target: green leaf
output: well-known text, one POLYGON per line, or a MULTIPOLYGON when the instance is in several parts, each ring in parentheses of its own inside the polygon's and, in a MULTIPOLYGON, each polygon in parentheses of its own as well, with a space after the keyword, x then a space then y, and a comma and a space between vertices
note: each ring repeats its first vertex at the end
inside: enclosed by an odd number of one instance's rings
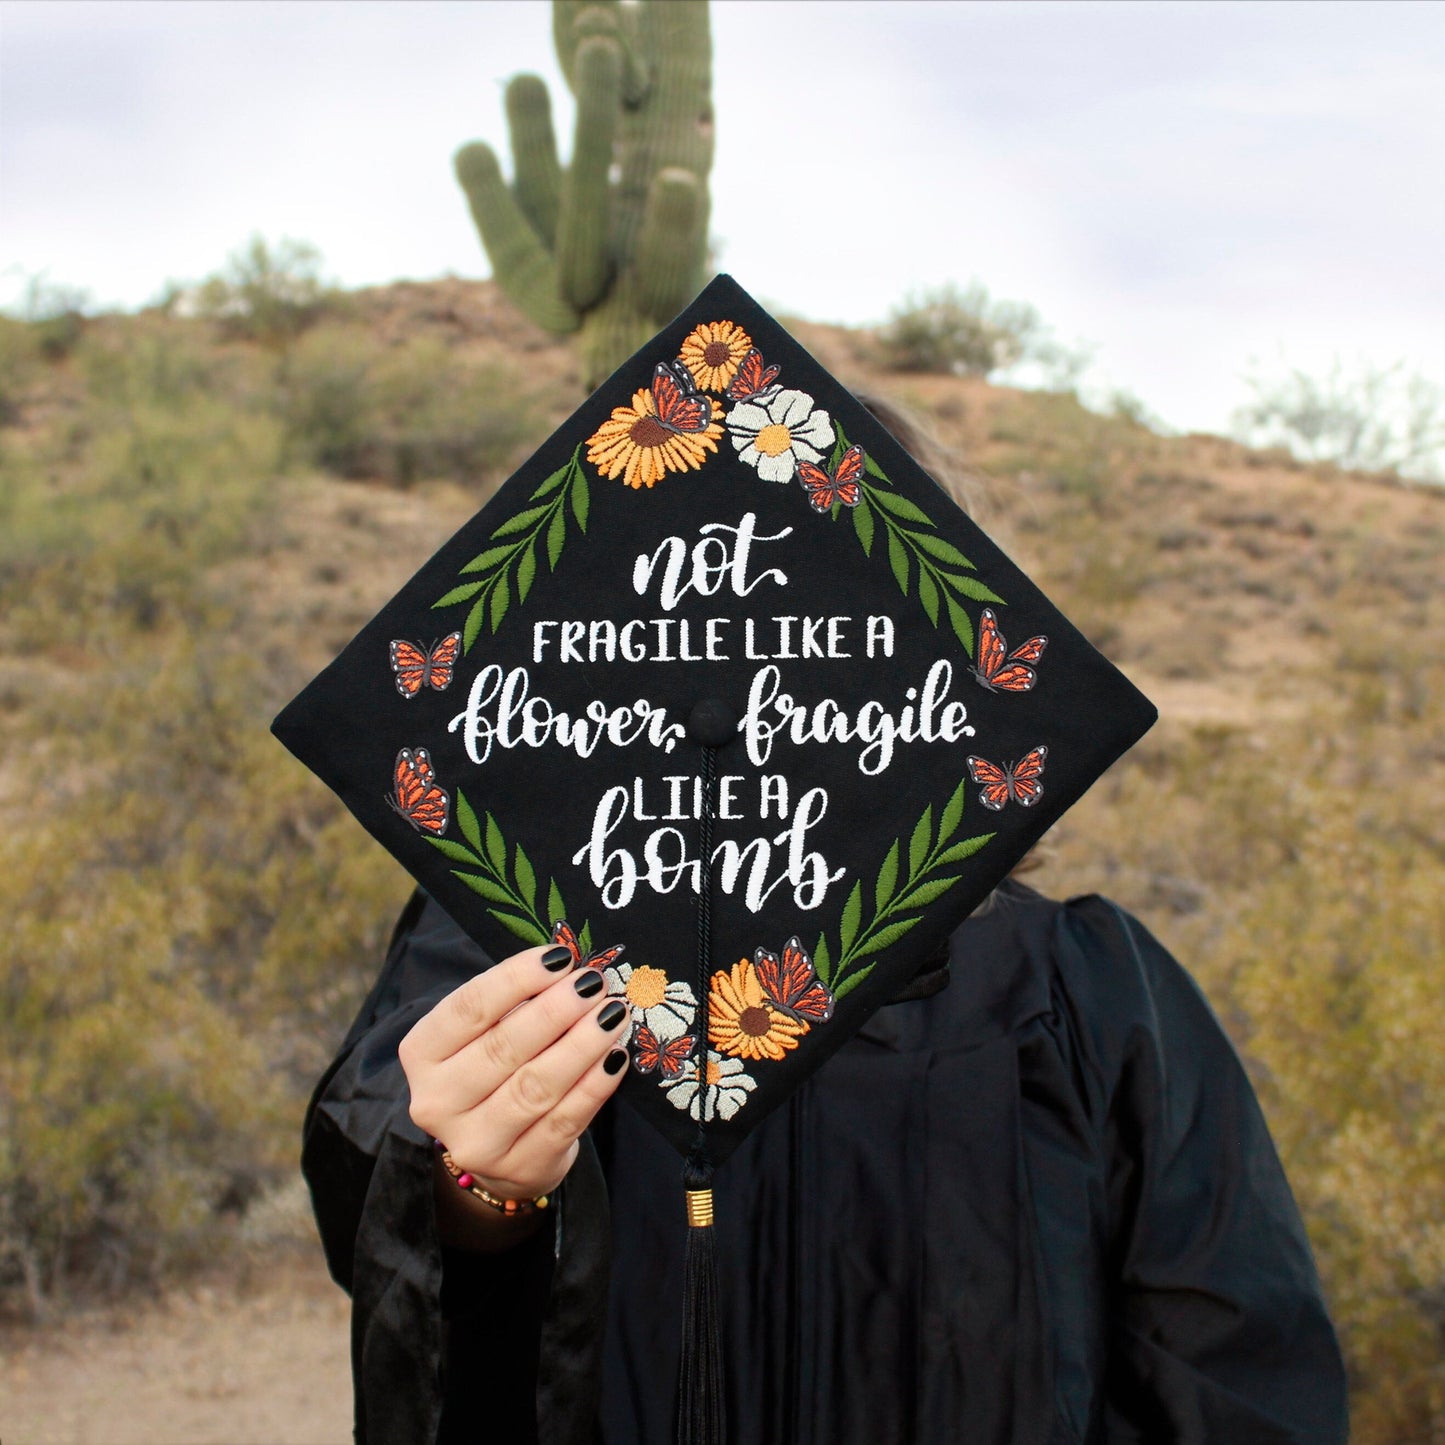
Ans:
POLYGON ((585 534, 590 507, 590 492, 587 480, 583 472, 578 467, 570 495, 572 507, 580 530, 585 534))
POLYGON ((877 505, 903 520, 930 526, 934 525, 929 517, 912 501, 898 493, 875 488, 870 490, 870 498, 877 505))
POLYGON ((489 617, 490 629, 495 634, 510 605, 510 582, 504 573, 497 580, 493 587, 490 598, 489 617))
POLYGON ((547 546, 549 565, 554 572, 565 544, 566 524, 566 516, 565 509, 559 505, 555 511, 547 533, 547 546))
POLYGON ((463 835, 478 855, 483 853, 483 841, 475 811, 462 793, 458 789, 456 809, 456 818, 463 835))
POLYGON ((566 913, 562 898, 554 877, 550 883, 548 895, 548 912, 549 922, 554 924, 565 919, 566 913))
POLYGON ((935 866, 945 866, 960 862, 981 850, 995 835, 993 832, 964 840, 948 849, 937 858, 935 866))
POLYGON ((974 635, 972 625, 968 616, 950 594, 944 594, 952 626, 959 640, 970 657, 974 656, 974 635))
POLYGON ((959 881, 960 874, 929 881, 920 885, 900 900, 899 906, 909 908, 923 908, 947 891, 959 881))
POLYGON ((549 511, 549 507, 545 505, 526 509, 509 519, 492 532, 493 539, 523 531, 549 511))
POLYGON ((865 980, 874 967, 874 963, 869 963, 867 966, 851 974, 839 984, 837 988, 833 990, 835 1000, 840 1000, 865 980))
POLYGON ((895 839, 880 869, 875 887, 875 912, 881 912, 893 894, 897 878, 899 855, 899 841, 895 839))
POLYGON ((482 589, 485 584, 480 581, 461 585, 449 591, 431 605, 433 609, 444 608, 469 599, 482 589))
POLYGON ((932 843, 932 804, 925 808, 914 829, 910 840, 909 851, 909 879, 915 878, 928 854, 932 843))
POLYGON ((872 510, 865 497, 857 507, 852 509, 852 515, 854 528, 866 557, 870 556, 874 539, 875 523, 872 510))
POLYGON ((920 566, 918 582, 919 599, 932 624, 937 627, 939 618, 939 593, 932 578, 924 567, 920 566))
POLYGON ((869 474, 890 485, 888 478, 871 454, 865 453, 865 471, 869 474))
POLYGON ((583 926, 578 935, 578 944, 584 956, 592 952, 592 935, 589 920, 583 926))
POLYGON ((830 455, 827 465, 827 471, 831 474, 835 474, 840 462, 847 449, 846 443, 840 429, 837 433, 834 447, 830 455))
POLYGON ((529 908, 535 909, 537 881, 534 867, 520 844, 515 847, 514 866, 514 873, 520 889, 520 895, 529 908))
POLYGON ((487 858, 498 877, 505 877, 506 851, 502 833, 493 816, 488 812, 486 816, 486 833, 485 850, 487 858))
POLYGON ((920 548, 948 564, 972 569, 973 565, 953 544, 935 534, 911 532, 909 534, 920 548))
POLYGON ((548 935, 532 920, 496 909, 488 909, 489 914, 526 943, 534 945, 549 942, 548 935))
POLYGON ((855 884, 845 904, 840 925, 840 946, 845 957, 856 936, 861 919, 862 897, 862 882, 860 878, 855 884))
POLYGON ((868 953, 880 953, 895 942, 914 927, 920 920, 917 916, 890 924, 868 939, 867 948, 868 953))
POLYGON ((981 582, 972 578, 960 578, 953 584, 960 593, 973 599, 985 602, 1003 603, 1003 599, 981 582))
POLYGON ((537 500, 554 490, 563 482, 575 462, 575 454, 574 457, 544 480, 531 495, 531 500, 537 500))
POLYGON ((518 603, 524 602, 534 580, 537 568, 536 541, 524 553, 518 565, 517 576, 518 603))
POLYGON ((474 891, 492 902, 511 904, 514 902, 509 892, 486 875, 466 873, 460 870, 452 869, 452 874, 474 891))
POLYGON ((968 785, 967 780, 962 780, 958 785, 945 807, 940 817, 938 837, 940 841, 949 838, 955 832, 962 817, 965 795, 968 785))
POLYGON ((815 970, 824 984, 828 984, 832 971, 831 958, 825 934, 820 934, 812 956, 815 970))
POLYGON ((482 866, 482 860, 468 848, 456 842, 442 838, 428 837, 427 841, 445 855, 455 861, 467 863, 477 866, 482 866))
POLYGON ((513 554, 516 549, 517 543, 512 543, 490 549, 478 555, 460 569, 461 574, 473 573, 487 570, 513 554))
POLYGON ((889 560, 896 580, 904 596, 908 596, 908 585, 909 567, 907 554, 896 533, 890 529, 888 533, 888 546, 889 560))
POLYGON ((463 638, 464 652, 468 652, 480 633, 484 619, 486 598, 484 596, 479 598, 470 610, 464 625, 463 638))

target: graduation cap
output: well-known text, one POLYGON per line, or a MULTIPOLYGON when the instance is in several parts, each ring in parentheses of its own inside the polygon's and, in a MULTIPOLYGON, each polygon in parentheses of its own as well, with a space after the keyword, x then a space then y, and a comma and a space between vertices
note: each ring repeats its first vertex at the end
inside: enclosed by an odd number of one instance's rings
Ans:
POLYGON ((710 1171, 902 987, 1052 824, 1154 721, 1155 711, 929 477, 877 420, 730 278, 718 277, 683 314, 617 370, 275 720, 275 734, 341 796, 358 819, 494 958, 558 938, 599 965, 633 1011, 630 1067, 621 1090, 687 1161, 692 1345, 684 1344, 684 1393, 706 1439, 710 1420, 706 1259, 710 1171))

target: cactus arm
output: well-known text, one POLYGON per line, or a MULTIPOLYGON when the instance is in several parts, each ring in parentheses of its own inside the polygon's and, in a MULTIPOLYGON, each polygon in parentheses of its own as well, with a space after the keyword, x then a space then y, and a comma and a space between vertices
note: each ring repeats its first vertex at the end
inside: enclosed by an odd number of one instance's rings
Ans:
POLYGON ((553 333, 568 333, 579 329, 579 313, 560 296, 556 265, 522 211, 514 195, 504 181, 495 155, 489 146, 475 142, 460 148, 454 160, 455 173, 464 191, 499 285, 534 322, 553 333))
POLYGON ((551 247, 555 241, 560 203, 562 180, 553 127, 549 93, 540 77, 530 74, 519 74, 511 80, 506 90, 505 101, 513 160, 513 191, 520 209, 546 247, 551 247))
POLYGON ((677 167, 668 167, 658 172, 650 187, 634 267, 634 292, 638 306, 653 321, 659 324, 671 319, 694 296, 705 257, 705 235, 702 222, 705 206, 702 188, 693 172, 677 167))
POLYGON ((615 39, 598 35, 579 45, 575 60, 577 106, 573 153, 563 185, 563 201, 557 235, 556 258, 562 294, 571 305, 585 312, 605 295, 612 272, 608 250, 609 181, 617 119, 620 111, 623 62, 621 48, 615 39))
POLYGON ((577 52, 582 40, 600 33, 616 34, 620 7, 616 0, 554 0, 552 11, 554 45, 562 71, 570 89, 577 91, 576 66, 577 52))
POLYGON ((622 170, 615 196, 614 249, 619 256, 636 255, 653 178, 662 168, 676 166, 690 170, 704 187, 700 231, 706 237, 708 220, 705 183, 713 157, 713 117, 710 80, 711 53, 707 0, 654 0, 639 9, 640 44, 653 59, 651 85, 642 108, 624 113, 619 148, 622 170))

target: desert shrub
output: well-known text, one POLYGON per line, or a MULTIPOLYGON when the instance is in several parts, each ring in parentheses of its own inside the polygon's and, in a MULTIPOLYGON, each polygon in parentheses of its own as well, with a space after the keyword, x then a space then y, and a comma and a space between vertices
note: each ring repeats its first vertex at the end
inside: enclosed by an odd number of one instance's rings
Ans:
POLYGON ((195 314, 220 323, 225 333, 275 347, 282 347, 318 320, 336 294, 321 278, 321 253, 309 243, 283 238, 273 245, 257 234, 245 246, 232 254, 223 270, 206 279, 190 294, 189 309, 195 314))
POLYGON ((101 1291, 204 1256, 227 1231, 227 1215, 292 1169, 303 1092, 354 1007, 401 889, 394 866, 342 822, 342 810, 265 736, 253 664, 178 632, 163 646, 134 647, 86 692, 97 727, 75 728, 74 699, 43 698, 30 717, 44 767, 27 805, 45 822, 0 836, 0 894, 8 919, 0 994, 0 1293, 22 1292, 34 1309, 76 1283, 101 1291))
POLYGON ((480 486, 495 479, 518 458, 519 446, 536 436, 537 400, 526 392, 519 373, 499 361, 468 361, 437 339, 422 337, 392 347, 380 343, 359 326, 333 326, 317 329, 299 342, 283 366, 280 383, 282 412, 292 453, 310 464, 343 477, 380 479, 404 488, 422 479, 448 477, 480 486))
POLYGON ((1327 462, 1352 470, 1390 471, 1425 480, 1445 480, 1445 390, 1421 374, 1407 372, 1402 363, 1387 368, 1364 363, 1350 371, 1337 358, 1328 373, 1320 377, 1294 367, 1284 375, 1246 377, 1254 399, 1234 413, 1233 424, 1238 439, 1259 447, 1282 446, 1306 461, 1327 462))
POLYGON ((0 315, 0 427, 12 424, 19 418, 23 401, 35 372, 38 349, 31 327, 13 318, 0 315))
POLYGON ((1025 303, 996 300, 976 281, 963 290, 952 284, 909 296, 893 313, 880 335, 885 361, 895 371, 987 376, 1020 362, 1042 333, 1042 322, 1036 310, 1025 303))
POLYGON ((976 280, 963 289, 951 284, 911 295, 892 314, 878 336, 881 363, 895 371, 990 377, 1023 369, 1030 374, 1019 379, 1057 391, 1072 391, 1089 361, 1087 350, 1062 343, 1030 304, 993 298, 976 280))

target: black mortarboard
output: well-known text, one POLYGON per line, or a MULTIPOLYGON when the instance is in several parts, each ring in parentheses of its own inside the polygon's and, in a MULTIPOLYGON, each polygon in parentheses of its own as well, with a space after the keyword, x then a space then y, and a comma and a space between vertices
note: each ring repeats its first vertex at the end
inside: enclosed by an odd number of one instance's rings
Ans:
POLYGON ((694 1184, 893 996, 1071 803, 1153 723, 1154 710, 922 470, 871 414, 729 278, 721 277, 581 406, 275 721, 275 734, 338 793, 361 822, 494 958, 559 935, 600 962, 633 1006, 632 1062, 622 1091, 688 1159, 694 1184))

